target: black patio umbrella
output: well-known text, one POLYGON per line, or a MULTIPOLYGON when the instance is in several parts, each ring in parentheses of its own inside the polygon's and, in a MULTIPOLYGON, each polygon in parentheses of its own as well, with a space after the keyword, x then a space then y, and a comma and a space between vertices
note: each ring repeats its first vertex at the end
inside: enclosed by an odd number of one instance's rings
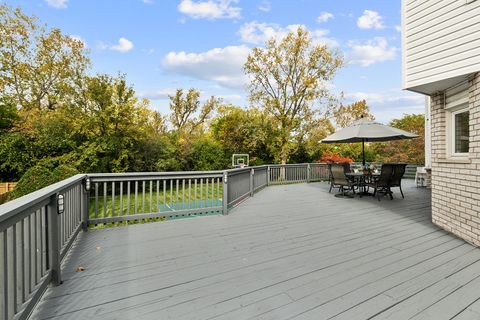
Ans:
POLYGON ((365 151, 364 146, 365 142, 378 142, 396 140, 416 138, 418 135, 399 129, 388 126, 372 121, 364 119, 360 119, 350 126, 342 129, 320 141, 323 143, 349 143, 362 142, 362 153, 363 159, 362 163, 365 167, 365 151))

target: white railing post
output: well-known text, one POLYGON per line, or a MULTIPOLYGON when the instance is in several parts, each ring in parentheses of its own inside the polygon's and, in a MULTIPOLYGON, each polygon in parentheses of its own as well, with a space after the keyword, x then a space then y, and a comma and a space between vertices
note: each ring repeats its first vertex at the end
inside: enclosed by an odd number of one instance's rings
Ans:
POLYGON ((61 278, 61 265, 60 250, 59 227, 59 222, 58 215, 59 217, 58 204, 58 194, 50 196, 50 201, 47 208, 48 216, 48 237, 49 241, 48 245, 49 260, 49 265, 51 272, 51 281, 54 286, 58 286, 62 283, 61 278))
POLYGON ((267 186, 271 185, 270 184, 270 173, 271 169, 269 165, 267 165, 267 186))
POLYGON ((228 213, 228 173, 227 171, 223 171, 223 182, 222 197, 223 211, 223 215, 227 215, 228 213))
POLYGON ((307 165, 307 183, 309 183, 311 179, 311 167, 309 162, 307 165))
POLYGON ((84 181, 83 187, 82 190, 81 207, 82 227, 83 231, 88 231, 89 208, 89 201, 90 183, 90 179, 87 177, 84 181))
POLYGON ((253 197, 254 195, 254 170, 255 169, 251 168, 250 173, 250 196, 253 197))

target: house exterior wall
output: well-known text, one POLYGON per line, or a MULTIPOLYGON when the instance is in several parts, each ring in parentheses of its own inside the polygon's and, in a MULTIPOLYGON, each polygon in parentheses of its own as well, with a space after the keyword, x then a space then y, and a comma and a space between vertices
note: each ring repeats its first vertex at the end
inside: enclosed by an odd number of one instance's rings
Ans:
POLYGON ((451 83, 446 80, 472 73, 480 70, 480 0, 402 0, 402 8, 403 66, 402 71, 403 88, 429 94, 434 91, 426 92, 437 88, 429 89, 424 85, 435 83, 441 86, 440 81, 445 80, 443 86, 449 87, 451 83))
POLYGON ((446 111, 444 107, 444 94, 440 93, 433 95, 430 102, 431 110, 431 142, 432 164, 431 176, 432 202, 432 220, 435 224, 475 245, 480 246, 480 77, 478 73, 470 78, 468 87, 469 115, 469 151, 468 158, 463 160, 455 160, 448 158, 446 144, 446 111))

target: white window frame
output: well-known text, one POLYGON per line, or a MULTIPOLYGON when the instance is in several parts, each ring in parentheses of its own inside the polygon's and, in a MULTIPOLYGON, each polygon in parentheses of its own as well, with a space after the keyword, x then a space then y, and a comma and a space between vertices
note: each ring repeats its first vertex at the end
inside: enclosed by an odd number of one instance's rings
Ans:
MULTIPOLYGON (((455 151, 455 115, 465 112, 469 112, 469 107, 468 103, 463 103, 453 108, 447 109, 446 111, 447 115, 446 120, 447 121, 446 140, 447 158, 454 160, 457 159, 469 159, 469 152, 460 153, 455 151)), ((470 113, 469 116, 470 119, 470 113)))
MULTIPOLYGON (((445 139, 446 145, 446 159, 453 161, 469 161, 469 152, 463 153, 459 153, 455 152, 455 115, 467 111, 469 112, 469 85, 468 81, 464 81, 448 89, 444 93, 444 104, 446 119, 446 135, 445 139)), ((470 120, 470 113, 469 118, 470 120)))

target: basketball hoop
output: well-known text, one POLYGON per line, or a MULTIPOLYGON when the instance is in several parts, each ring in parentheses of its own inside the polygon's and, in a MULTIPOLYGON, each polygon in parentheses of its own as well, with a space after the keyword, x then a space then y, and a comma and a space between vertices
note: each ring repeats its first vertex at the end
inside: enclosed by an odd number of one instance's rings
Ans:
POLYGON ((235 168, 241 168, 248 167, 249 165, 249 154, 233 154, 232 157, 232 167, 235 168))

